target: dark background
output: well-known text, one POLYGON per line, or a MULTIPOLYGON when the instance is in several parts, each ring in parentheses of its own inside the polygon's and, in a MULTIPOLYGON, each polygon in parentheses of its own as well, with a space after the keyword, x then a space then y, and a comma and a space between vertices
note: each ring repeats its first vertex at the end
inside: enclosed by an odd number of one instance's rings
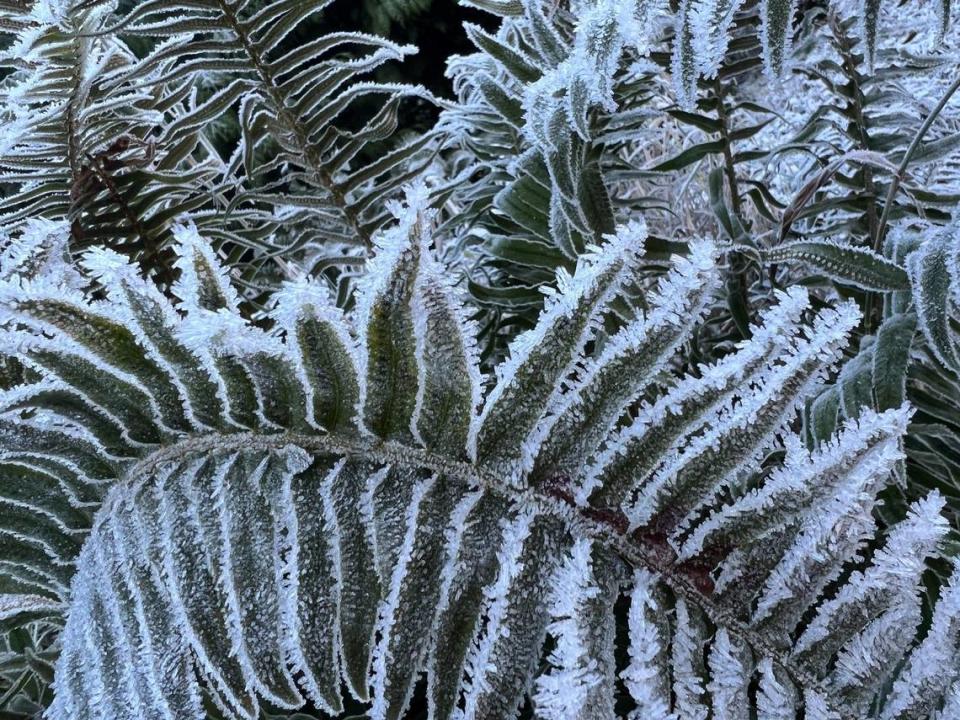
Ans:
POLYGON ((385 36, 399 43, 415 45, 420 49, 418 54, 409 58, 401 65, 393 65, 381 74, 381 79, 422 84, 434 93, 448 98, 452 96, 451 84, 444 76, 447 58, 452 55, 470 53, 475 49, 468 40, 462 26, 465 21, 479 24, 489 29, 495 29, 498 23, 492 15, 460 6, 456 0, 339 0, 319 15, 317 31, 321 33, 333 31, 358 31, 385 36))
MULTIPOLYGON (((456 0, 338 0, 319 15, 316 26, 304 23, 303 34, 312 37, 333 31, 362 32, 385 36, 398 43, 417 46, 421 51, 400 63, 392 63, 378 73, 376 79, 387 82, 402 82, 422 85, 439 97, 453 98, 451 81, 444 75, 450 55, 465 55, 475 51, 463 29, 463 22, 474 23, 494 31, 500 23, 493 15, 461 6, 456 0)), ((424 130, 432 125, 437 112, 426 103, 418 103, 412 107, 405 108, 401 115, 401 125, 411 129, 424 130)))

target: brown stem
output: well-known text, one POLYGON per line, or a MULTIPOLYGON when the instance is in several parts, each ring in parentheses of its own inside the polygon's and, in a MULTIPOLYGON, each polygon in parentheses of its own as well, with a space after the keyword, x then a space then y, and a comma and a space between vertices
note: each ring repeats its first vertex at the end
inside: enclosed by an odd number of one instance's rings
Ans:
POLYGON ((101 158, 89 157, 90 163, 89 167, 107 190, 112 200, 118 205, 130 226, 140 239, 142 250, 141 261, 143 265, 157 267, 157 278, 161 283, 169 285, 174 281, 174 274, 172 270, 162 258, 162 245, 152 238, 117 186, 113 178, 103 166, 101 158))

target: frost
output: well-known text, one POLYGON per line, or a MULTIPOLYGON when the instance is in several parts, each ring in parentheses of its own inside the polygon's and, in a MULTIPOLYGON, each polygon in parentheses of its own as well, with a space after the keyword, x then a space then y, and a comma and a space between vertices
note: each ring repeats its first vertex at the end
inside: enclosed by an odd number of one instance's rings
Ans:
POLYGON ((540 79, 526 88, 524 102, 527 132, 533 142, 553 146, 551 120, 556 111, 563 111, 572 129, 588 140, 585 128, 585 116, 590 107, 598 106, 608 112, 616 111, 617 103, 614 97, 614 77, 619 68, 625 49, 630 47, 640 56, 647 55, 653 44, 654 23, 665 4, 662 0, 598 0, 594 3, 587 3, 578 15, 575 35, 568 56, 540 79))
POLYGON ((783 75, 789 66, 793 43, 793 30, 792 25, 797 6, 796 0, 764 0, 761 4, 761 31, 760 35, 764 61, 764 69, 771 78, 783 75))
POLYGON ((178 336, 188 348, 196 352, 206 350, 215 355, 236 355, 241 356, 262 353, 273 356, 282 356, 285 350, 279 340, 258 329, 251 327, 237 315, 225 309, 215 312, 204 310, 195 310, 185 317, 179 329, 178 336))
POLYGON ((684 378, 652 403, 643 403, 638 410, 636 418, 624 428, 614 433, 607 445, 597 456, 577 492, 577 504, 584 504, 592 492, 611 481, 609 476, 621 470, 630 473, 636 460, 632 453, 633 448, 642 445, 643 440, 672 417, 685 417, 688 423, 687 432, 693 434, 706 425, 721 405, 715 402, 698 415, 692 415, 688 408, 696 405, 699 398, 728 387, 732 391, 755 364, 770 354, 775 354, 783 344, 790 342, 801 315, 807 308, 807 293, 797 288, 789 293, 781 295, 780 302, 765 314, 762 325, 754 328, 751 340, 742 343, 737 352, 713 364, 699 368, 699 378, 684 378))
MULTIPOLYGON (((25 368, 0 394, 0 576, 0 618, 61 650, 48 720, 199 720, 205 711, 241 720, 305 705, 338 716, 343 684, 374 718, 396 718, 424 669, 432 718, 510 719, 527 701, 543 719, 609 719, 624 689, 633 700, 631 720, 770 718, 949 717, 958 705, 959 568, 933 604, 921 596, 948 530, 945 498, 935 492, 914 503, 897 525, 875 511, 903 459, 914 410, 877 392, 864 401, 895 409, 852 408, 833 437, 814 436, 807 401, 836 376, 843 405, 859 403, 852 386, 890 370, 883 362, 847 361, 860 312, 829 282, 852 278, 877 313, 916 314, 934 354, 949 363, 957 341, 950 319, 960 295, 955 231, 916 239, 910 217, 930 176, 955 173, 949 154, 911 166, 895 208, 900 228, 871 267, 843 274, 836 258, 871 259, 843 243, 861 229, 838 198, 859 175, 825 175, 789 235, 841 228, 818 261, 795 241, 781 242, 760 203, 794 199, 808 177, 791 148, 755 159, 798 121, 794 105, 754 133, 739 120, 761 123, 755 71, 723 77, 728 105, 697 104, 701 79, 716 77, 731 48, 749 54, 751 29, 762 23, 767 66, 780 73, 792 62, 793 3, 767 0, 749 17, 738 0, 686 0, 673 12, 661 0, 472 0, 501 19, 499 32, 468 31, 481 51, 450 62, 458 99, 436 101, 445 117, 436 130, 361 163, 395 128, 401 97, 429 97, 422 89, 356 79, 411 50, 370 36, 342 32, 285 49, 300 21, 325 3, 241 3, 239 23, 212 6, 143 4, 115 17, 45 2, 0 13, 15 28, 29 12, 61 29, 23 27, 6 52, 3 181, 18 188, 2 211, 10 229, 0 252, 0 340, 25 368), (710 241, 720 209, 715 157, 685 171, 680 185, 647 161, 702 144, 701 131, 737 143, 732 160, 753 204, 740 209, 751 233, 733 244, 710 241), (144 181, 141 234, 106 185, 78 186, 93 162, 107 163, 125 190, 144 181), (725 307, 734 254, 748 258, 749 329, 725 307), (798 270, 769 261, 775 251, 793 253, 824 276, 786 291, 798 270), (224 159, 209 131, 235 112, 242 140, 224 159), (677 113, 661 68, 673 23, 676 99, 703 116, 677 113), (385 98, 367 125, 333 126, 372 96, 385 98), (492 300, 472 306, 463 281, 489 271, 492 300), (155 272, 153 243, 176 256, 172 274, 155 272), (106 136, 152 145, 113 157, 106 136), (529 284, 545 288, 542 310, 526 308, 529 284), (120 241, 68 258, 114 229, 120 241), (149 37, 143 57, 125 45, 126 35, 149 37), (712 113, 728 108, 737 120, 719 132, 712 113), (623 593, 631 594, 626 629, 617 622, 623 593)), ((835 127, 816 129, 818 148, 842 153, 853 138, 835 127)), ((922 146, 929 157, 950 146, 951 113, 922 146)), ((881 359, 881 336, 862 344, 881 359)))
POLYGON ((761 488, 753 490, 702 522, 685 542, 681 554, 683 558, 692 558, 702 551, 705 542, 713 534, 725 529, 729 532, 754 527, 762 527, 765 533, 777 529, 777 515, 784 519, 806 509, 812 500, 823 496, 824 491, 839 492, 836 481, 854 485, 883 479, 902 455, 897 447, 912 412, 906 408, 880 414, 868 411, 857 421, 850 421, 838 437, 823 444, 813 454, 799 446, 795 440, 788 441, 785 464, 773 471, 761 488))
POLYGON ((629 647, 630 663, 621 675, 637 708, 633 716, 637 720, 652 718, 659 720, 673 720, 677 717, 670 713, 669 691, 664 682, 663 671, 659 664, 666 649, 667 638, 661 637, 658 626, 653 620, 664 610, 657 604, 653 593, 657 578, 646 570, 637 570, 634 574, 634 582, 628 619, 630 642, 629 647))
POLYGON ((846 630, 847 624, 863 613, 875 614, 878 607, 889 606, 899 602, 909 606, 914 604, 918 583, 925 566, 925 560, 934 553, 948 530, 948 524, 942 514, 944 499, 935 492, 910 507, 907 518, 893 528, 884 546, 876 552, 869 568, 863 573, 855 573, 835 597, 822 605, 814 620, 809 624, 795 646, 795 653, 802 653, 817 643, 831 640, 839 628, 846 630))
POLYGON ((0 619, 7 620, 21 614, 43 613, 58 614, 64 610, 63 604, 45 597, 15 594, 0 594, 0 619))
POLYGON ((592 542, 578 539, 552 581, 550 614, 554 619, 547 630, 556 640, 556 646, 547 659, 553 667, 537 679, 533 700, 539 716, 547 720, 567 720, 587 716, 590 693, 601 682, 598 672, 598 660, 592 656, 585 637, 590 630, 580 626, 580 618, 586 614, 585 603, 597 595, 598 591, 594 584, 591 562, 592 542))
POLYGON ((487 622, 482 635, 476 639, 467 658, 466 672, 470 679, 469 685, 464 690, 465 705, 463 713, 465 718, 474 718, 476 711, 476 704, 480 695, 490 689, 489 675, 497 672, 497 666, 491 662, 495 644, 508 616, 510 605, 508 592, 522 569, 521 559, 536 513, 528 511, 519 515, 504 527, 502 547, 497 554, 499 572, 493 584, 484 590, 487 622))
POLYGON ((749 705, 748 690, 752 671, 750 651, 740 642, 731 638, 730 633, 722 627, 717 633, 709 658, 709 665, 712 676, 707 688, 713 699, 713 705, 717 720, 731 720, 749 714, 749 705))
POLYGON ((314 313, 322 320, 339 325, 345 325, 344 315, 335 305, 328 288, 316 280, 299 280, 283 284, 273 297, 274 305, 271 315, 283 328, 289 331, 303 315, 314 313))
POLYGON ((526 440, 521 465, 524 473, 531 471, 536 457, 552 456, 556 472, 570 473, 582 460, 581 455, 589 457, 616 423, 623 411, 665 367, 676 351, 676 344, 690 321, 699 321, 710 301, 715 284, 715 248, 711 242, 692 242, 690 258, 677 258, 668 274, 660 280, 648 301, 649 309, 608 339, 601 353, 594 357, 584 359, 575 370, 575 377, 558 390, 548 404, 545 417, 526 440), (577 422, 589 414, 595 425, 592 438, 577 422))
POLYGON ((678 717, 691 720, 706 720, 709 710, 704 702, 706 692, 703 686, 701 669, 703 664, 704 638, 705 629, 697 607, 691 609, 683 599, 678 599, 676 605, 676 632, 673 638, 671 650, 671 660, 674 671, 673 686, 676 697, 675 706, 678 717))
POLYGON ((730 38, 731 25, 742 4, 742 0, 700 0, 691 5, 689 21, 692 27, 693 49, 696 54, 698 69, 706 78, 714 77, 726 54, 730 38))
POLYGON ((5 236, 0 239, 3 250, 0 254, 0 279, 7 281, 17 276, 31 278, 44 278, 51 282, 56 282, 72 289, 79 289, 84 281, 70 260, 68 243, 69 233, 65 223, 37 218, 31 218, 21 229, 17 237, 5 236))
POLYGON ((952 574, 949 582, 942 591, 934 612, 930 629, 923 641, 910 655, 907 668, 893 686, 892 698, 884 713, 884 718, 894 718, 910 710, 914 712, 929 709, 935 698, 949 688, 958 675, 956 669, 957 644, 960 637, 960 562, 954 560, 952 564, 952 574))
MULTIPOLYGON (((826 372, 837 359, 849 333, 859 320, 859 311, 851 303, 834 310, 826 310, 818 316, 808 337, 799 339, 794 348, 783 355, 783 362, 773 366, 758 379, 752 392, 744 392, 738 404, 721 412, 710 429, 696 438, 680 453, 659 468, 652 480, 642 490, 637 500, 628 513, 633 527, 638 527, 646 523, 661 508, 660 504, 686 466, 701 456, 718 448, 723 438, 728 437, 738 429, 756 426, 758 416, 773 407, 784 406, 779 420, 762 444, 750 448, 754 458, 780 429, 781 424, 791 418, 796 407, 822 379, 826 372), (791 384, 798 385, 791 392, 791 384)), ((714 488, 726 485, 733 477, 718 478, 714 488)), ((735 466, 748 459, 741 456, 735 466)))
POLYGON ((935 717, 935 720, 948 720, 960 716, 960 682, 955 682, 948 693, 946 703, 935 717))
POLYGON ((502 463, 509 466, 513 482, 520 483, 525 459, 531 457, 536 450, 529 439, 542 414, 559 396, 564 389, 563 379, 575 371, 582 350, 595 336, 606 306, 633 273, 646 237, 646 229, 644 223, 634 222, 620 228, 617 233, 607 236, 603 245, 590 247, 578 260, 577 268, 572 276, 563 269, 557 270, 557 288, 548 290, 544 307, 534 328, 519 335, 510 345, 508 358, 496 367, 496 383, 487 396, 477 426, 498 434, 509 432, 510 438, 501 442, 498 447, 479 447, 487 440, 479 433, 469 446, 478 450, 477 460, 484 461, 483 452, 503 458, 502 463))
POLYGON ((806 690, 803 697, 805 711, 807 720, 841 720, 840 714, 828 707, 826 702, 821 694, 814 690, 806 690))
POLYGON ((773 663, 769 658, 765 658, 760 663, 759 667, 761 675, 757 703, 759 716, 771 720, 794 720, 796 713, 796 692, 789 680, 782 673, 775 669, 773 663))
POLYGON ((214 289, 222 297, 226 311, 236 312, 240 298, 231 284, 227 270, 217 259, 209 243, 200 236, 195 224, 187 222, 174 225, 172 231, 177 243, 177 259, 174 267, 180 271, 179 278, 172 288, 173 292, 182 302, 185 309, 191 311, 203 306, 205 294, 214 289), (204 277, 203 272, 212 271, 212 277, 204 277), (213 284, 211 289, 204 288, 208 283, 213 284))
MULTIPOLYGON (((424 497, 431 491, 437 480, 436 476, 417 484, 410 500, 404 524, 406 530, 390 582, 389 593, 382 603, 379 615, 377 631, 381 639, 374 654, 372 671, 373 703, 369 712, 373 719, 385 718, 388 708, 385 696, 387 691, 386 682, 388 665, 402 660, 389 654, 388 645, 395 622, 401 591, 411 562, 415 560, 412 555, 418 528, 417 520, 424 497)), ((412 658, 403 658, 405 662, 412 658)))

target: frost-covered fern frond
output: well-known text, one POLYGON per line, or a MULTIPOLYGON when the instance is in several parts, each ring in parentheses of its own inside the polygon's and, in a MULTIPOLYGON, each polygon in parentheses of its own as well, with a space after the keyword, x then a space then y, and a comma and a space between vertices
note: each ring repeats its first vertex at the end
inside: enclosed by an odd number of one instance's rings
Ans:
MULTIPOLYGON (((429 135, 372 161, 359 162, 360 153, 372 142, 387 138, 396 127, 398 106, 402 98, 417 95, 430 98, 422 88, 369 81, 365 77, 387 62, 399 60, 416 50, 381 38, 357 33, 334 33, 299 44, 293 41, 300 26, 333 4, 333 0, 252 4, 227 0, 171 6, 162 2, 137 3, 125 14, 112 17, 103 32, 126 38, 150 38, 154 47, 135 67, 115 75, 117 86, 141 85, 166 98, 172 83, 181 78, 216 90, 201 103, 194 97, 193 124, 209 123, 237 104, 241 138, 223 170, 223 184, 234 183, 231 208, 243 208, 263 202, 273 211, 288 206, 287 223, 305 222, 313 225, 312 233, 322 232, 347 244, 366 241, 385 219, 383 206, 372 201, 406 181, 395 175, 398 167, 430 142, 429 135), (373 101, 378 109, 359 127, 349 128, 341 121, 359 103, 373 101)), ((406 168, 406 179, 416 172, 406 168)))
MULTIPOLYGON (((154 128, 182 118, 179 105, 159 110, 148 88, 139 85, 112 89, 106 76, 137 64, 137 56, 116 37, 96 35, 104 20, 104 11, 95 9, 69 14, 47 3, 0 8, 3 31, 14 33, 0 57, 7 73, 0 88, 0 181, 16 190, 5 193, 0 209, 0 219, 6 229, 32 217, 66 221, 70 223, 72 247, 79 250, 101 242, 124 248, 160 270, 161 280, 170 282, 157 255, 169 218, 190 209, 183 187, 185 178, 192 182, 197 195, 216 177, 216 166, 209 163, 208 149, 200 148, 197 157, 182 163, 172 157, 170 145, 154 141, 154 128)), ((175 86, 181 92, 187 88, 182 82, 175 86)))
POLYGON ((449 60, 448 69, 459 102, 441 114, 440 125, 471 162, 472 178, 455 189, 450 203, 454 210, 445 225, 461 246, 468 247, 465 260, 470 261, 473 246, 478 257, 468 266, 473 297, 491 311, 534 318, 542 300, 538 287, 551 283, 557 268, 571 269, 584 249, 612 231, 618 219, 609 192, 623 165, 617 154, 631 135, 637 135, 645 117, 642 106, 649 98, 640 72, 627 72, 628 60, 642 60, 650 49, 647 39, 661 5, 642 6, 632 2, 606 0, 556 8, 541 2, 473 4, 503 16, 499 29, 493 33, 471 23, 465 27, 478 52, 449 60))
POLYGON ((253 326, 237 315, 238 296, 193 226, 178 226, 178 302, 172 305, 115 252, 91 250, 78 272, 55 262, 43 275, 15 274, 0 287, 4 351, 23 360, 36 379, 3 394, 0 421, 2 591, 23 618, 65 615, 49 720, 200 719, 208 701, 225 717, 257 719, 260 707, 342 709, 341 684, 377 718, 402 718, 422 672, 433 717, 511 718, 526 696, 543 718, 613 718, 615 705, 636 707, 633 717, 749 717, 753 705, 761 717, 931 717, 956 694, 957 582, 944 589, 930 628, 919 634, 919 579, 945 532, 939 495, 920 502, 890 532, 877 533, 872 512, 900 452, 908 408, 865 414, 811 452, 789 431, 798 407, 836 361, 859 314, 848 304, 813 312, 804 290, 786 291, 736 352, 683 378, 667 373, 667 363, 695 329, 716 287, 715 247, 703 241, 675 261, 642 311, 608 336, 600 323, 639 271, 644 239, 640 226, 626 227, 585 252, 573 274, 560 274, 535 328, 518 337, 484 393, 471 324, 433 254, 427 192, 420 188, 383 234, 351 315, 344 316, 314 282, 288 284, 274 298, 272 331, 253 326), (615 607, 624 592, 630 597, 628 665, 619 662, 615 607), (107 291, 99 300, 78 290, 82 277, 107 291))
MULTIPOLYGON (((748 10, 752 5, 741 0, 686 0, 679 5, 674 28, 673 67, 678 100, 692 109, 696 97, 685 92, 685 88, 696 87, 697 78, 713 78, 728 49, 735 16, 742 10, 748 10)), ((783 79, 794 64, 793 54, 796 36, 802 32, 803 25, 800 21, 804 13, 818 10, 793 0, 761 0, 755 5, 759 18, 759 38, 761 42, 764 73, 769 80, 783 79)), ((856 34, 862 45, 863 58, 867 67, 872 71, 881 36, 898 32, 899 28, 887 26, 889 20, 883 17, 885 10, 893 5, 876 0, 849 3, 844 0, 833 0, 826 4, 828 8, 850 13, 856 20, 856 34)), ((936 8, 936 17, 931 20, 928 34, 937 38, 929 44, 935 48, 950 26, 951 8, 949 0, 933 3, 936 8)))
MULTIPOLYGON (((960 481, 953 467, 960 440, 954 406, 958 392, 957 377, 960 372, 960 352, 955 327, 960 289, 957 279, 958 238, 956 221, 942 227, 930 224, 902 223, 888 235, 887 250, 892 259, 884 263, 903 277, 903 290, 887 284, 883 304, 883 318, 875 332, 861 338, 857 354, 845 363, 835 382, 827 386, 809 402, 805 414, 806 434, 810 445, 833 435, 843 418, 857 418, 866 406, 881 411, 894 408, 909 400, 917 410, 907 441, 908 461, 900 482, 907 495, 915 497, 924 488, 940 488, 952 501, 960 491, 960 481)), ((846 282, 865 267, 853 260, 834 263, 846 276, 846 282)), ((835 245, 837 252, 849 253, 852 248, 835 245)), ((957 518, 951 501, 950 515, 957 518)))
POLYGON ((907 265, 919 327, 936 359, 946 368, 956 374, 960 374, 960 344, 950 319, 957 315, 957 308, 960 303, 960 225, 955 221, 948 226, 934 233, 929 233, 916 250, 907 256, 907 265))
MULTIPOLYGON (((457 93, 458 106, 443 112, 441 124, 463 151, 452 158, 452 170, 471 169, 470 179, 453 190, 447 227, 457 239, 455 257, 468 267, 473 297, 494 315, 484 327, 531 321, 539 302, 538 286, 549 282, 556 267, 572 267, 583 248, 628 218, 629 210, 646 210, 658 243, 650 250, 682 249, 684 240, 715 227, 735 245, 757 246, 757 238, 773 234, 783 209, 782 234, 800 229, 819 240, 841 240, 871 223, 875 231, 880 210, 864 212, 865 196, 884 187, 880 179, 891 176, 926 110, 917 107, 900 114, 890 101, 915 87, 906 70, 919 61, 890 50, 893 40, 872 43, 881 54, 876 79, 863 58, 867 28, 857 25, 863 4, 832 1, 829 10, 840 14, 851 61, 821 50, 833 42, 822 10, 785 2, 684 2, 675 11, 655 0, 595 0, 560 3, 528 1, 467 3, 499 17, 496 31, 466 25, 478 52, 451 58, 448 71, 457 93), (831 147, 839 157, 855 149, 864 153, 848 160, 863 167, 863 181, 840 172, 836 192, 825 192, 808 206, 793 207, 788 196, 806 189, 800 174, 828 177, 831 147), (823 104, 824 85, 838 100, 823 104), (796 53, 796 72, 787 72, 796 53), (801 52, 791 50, 796 34, 801 52), (823 76, 823 86, 809 78, 823 76)), ((743 336, 749 321, 746 301, 752 289, 744 271, 737 271, 731 303, 736 335, 743 336)), ((929 216, 950 193, 932 194, 918 188, 908 212, 929 216)), ((949 53, 923 62, 952 67, 949 53)), ((769 263, 795 262, 789 248, 769 263)), ((747 262, 734 253, 725 260, 740 268, 747 262)))
POLYGON ((396 132, 403 101, 435 102, 423 87, 371 80, 371 74, 417 50, 375 36, 345 31, 316 36, 303 43, 299 37, 333 1, 252 3, 224 2, 56 3, 36 2, 32 9, 3 11, 4 28, 19 29, 4 58, 14 72, 4 79, 0 109, 5 124, 0 151, 1 179, 21 189, 5 199, 3 219, 7 224, 35 216, 70 221, 75 251, 103 243, 157 270, 162 284, 172 283, 172 220, 188 215, 224 255, 245 260, 246 281, 259 290, 256 273, 266 265, 265 279, 322 272, 331 258, 343 265, 345 255, 361 258, 369 251, 372 234, 390 217, 385 201, 422 172, 436 150, 434 132, 400 139, 396 132))

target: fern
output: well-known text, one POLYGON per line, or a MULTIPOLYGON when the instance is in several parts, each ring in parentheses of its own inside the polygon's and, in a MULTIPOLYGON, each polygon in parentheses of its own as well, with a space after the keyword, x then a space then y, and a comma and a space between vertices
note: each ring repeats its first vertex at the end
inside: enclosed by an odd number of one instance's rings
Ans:
POLYGON ((511 717, 528 690, 543 717, 611 717, 621 674, 640 715, 659 707, 683 717, 745 713, 754 701, 762 717, 792 717, 802 706, 825 717, 927 715, 941 708, 955 676, 940 660, 957 652, 955 584, 946 587, 927 636, 913 639, 925 557, 935 554, 946 530, 936 492, 881 538, 871 512, 897 460, 909 409, 864 414, 811 453, 788 430, 799 403, 822 381, 859 316, 849 305, 820 311, 806 324, 807 293, 785 293, 736 353, 689 376, 659 382, 663 365, 694 328, 716 283, 715 250, 707 243, 675 262, 649 306, 612 335, 603 350, 590 351, 610 303, 636 275, 645 233, 640 226, 622 229, 582 258, 573 276, 561 276, 534 329, 518 338, 482 400, 473 329, 431 253, 432 216, 421 188, 383 234, 354 311, 345 318, 314 282, 289 284, 275 297, 272 332, 254 328, 236 314, 238 298, 194 228, 178 228, 178 304, 172 305, 111 250, 90 251, 82 261, 83 274, 109 290, 96 302, 77 290, 77 273, 64 263, 40 277, 16 275, 2 287, 6 343, 39 377, 4 396, 4 592, 18 612, 66 618, 49 718, 202 717, 205 696, 228 716, 255 718, 262 703, 294 709, 309 700, 332 714, 342 710, 341 682, 378 717, 402 717, 419 673, 425 671, 434 716, 511 717), (614 605, 624 590, 631 598, 629 666, 617 664, 614 605), (783 459, 759 475, 761 459, 783 440, 783 459), (621 422, 624 409, 642 394, 649 396, 634 419, 621 422), (542 668, 538 661, 547 635, 554 643, 542 668), (880 543, 868 562, 860 554, 875 537, 880 543))
POLYGON ((173 220, 187 214, 228 254, 255 253, 246 281, 253 299, 275 273, 259 271, 283 248, 325 269, 324 260, 349 254, 362 257, 373 233, 389 216, 378 200, 394 192, 429 163, 432 133, 398 145, 385 142, 396 128, 398 108, 405 97, 433 98, 424 88, 366 80, 365 75, 416 50, 362 33, 332 33, 299 46, 290 39, 332 0, 261 5, 225 1, 221 3, 140 3, 113 12, 102 3, 82 3, 55 16, 43 8, 5 10, 4 25, 20 30, 7 61, 17 72, 7 80, 5 111, 10 115, 0 158, 6 182, 19 184, 22 190, 5 199, 7 223, 35 216, 71 221, 75 251, 103 242, 153 268, 164 284, 173 282, 170 251, 173 220), (207 129, 227 121, 236 122, 240 140, 224 159, 207 129), (377 147, 378 157, 359 161, 377 147))
MULTIPOLYGON (((852 141, 864 149, 882 146, 874 139, 881 136, 888 160, 871 151, 847 150, 802 189, 784 216, 783 231, 809 237, 841 231, 843 240, 822 244, 808 263, 840 285, 864 292, 865 330, 869 334, 860 341, 860 354, 847 364, 837 383, 811 404, 806 423, 811 440, 831 434, 839 418, 857 416, 862 404, 881 409, 898 406, 907 396, 918 407, 917 417, 908 441, 908 470, 913 485, 904 488, 909 496, 917 494, 913 486, 939 487, 952 496, 955 484, 947 455, 930 456, 930 446, 947 447, 951 436, 950 422, 932 400, 952 382, 949 376, 930 374, 930 327, 916 322, 930 304, 928 293, 943 285, 948 273, 927 275, 921 286, 916 261, 940 252, 946 230, 937 229, 945 209, 951 209, 949 155, 939 155, 951 142, 952 110, 946 105, 954 91, 939 79, 935 70, 928 80, 942 97, 924 103, 926 116, 916 123, 903 120, 896 106, 876 105, 876 98, 899 98, 902 69, 897 67, 898 57, 884 46, 871 76, 865 76, 855 42, 849 35, 850 22, 834 17, 827 19, 832 37, 831 48, 842 60, 843 74, 849 81, 839 92, 845 98, 842 113, 854 122, 853 133, 830 141, 838 151, 852 141), (893 272, 882 282, 864 282, 869 268, 884 266, 893 272), (834 265, 841 273, 825 268, 829 253, 846 259, 834 265), (848 163, 860 167, 854 176, 843 177, 841 167, 848 163), (897 198, 901 181, 919 188, 915 196, 911 189, 897 198), (802 229, 792 227, 794 217, 809 216, 802 229), (825 191, 835 175, 839 187, 825 191), (884 176, 892 176, 888 189, 883 187, 884 176)), ((826 61, 822 71, 811 71, 812 77, 836 87, 826 61)), ((768 259, 789 255, 793 242, 768 250, 768 259)), ((950 311, 941 297, 941 313, 950 311)))
MULTIPOLYGON (((464 27, 476 50, 447 64, 455 98, 446 101, 385 71, 416 49, 366 33, 316 31, 343 22, 332 0, 201 0, 126 2, 0 2, 4 74, 0 82, 0 219, 0 717, 58 720, 274 719, 365 714, 370 718, 889 719, 947 720, 960 714, 960 568, 949 522, 957 520, 957 349, 956 126, 950 8, 833 1, 827 9, 784 1, 464 0, 493 21, 464 27), (401 125, 415 103, 440 117, 423 133, 401 125)), ((393 18, 428 3, 376 5, 393 18)))
MULTIPOLYGON (((34 216, 69 220, 73 244, 78 250, 118 235, 127 246, 137 247, 138 255, 159 265, 157 239, 151 215, 162 209, 156 205, 144 207, 142 196, 155 194, 157 187, 172 179, 161 170, 152 177, 142 171, 155 161, 153 146, 149 140, 153 125, 162 122, 162 114, 150 111, 151 98, 147 89, 127 87, 120 92, 108 92, 103 71, 131 67, 137 58, 114 38, 93 38, 88 35, 97 29, 96 12, 58 18, 42 8, 33 11, 3 9, 4 26, 18 28, 18 38, 4 51, 3 65, 13 73, 4 80, 4 131, 0 157, 3 181, 23 189, 5 197, 0 212, 5 223, 17 223, 34 216)), ((200 184, 212 178, 208 162, 188 169, 200 184)), ((175 191, 168 204, 176 214, 185 210, 183 194, 175 191)))

